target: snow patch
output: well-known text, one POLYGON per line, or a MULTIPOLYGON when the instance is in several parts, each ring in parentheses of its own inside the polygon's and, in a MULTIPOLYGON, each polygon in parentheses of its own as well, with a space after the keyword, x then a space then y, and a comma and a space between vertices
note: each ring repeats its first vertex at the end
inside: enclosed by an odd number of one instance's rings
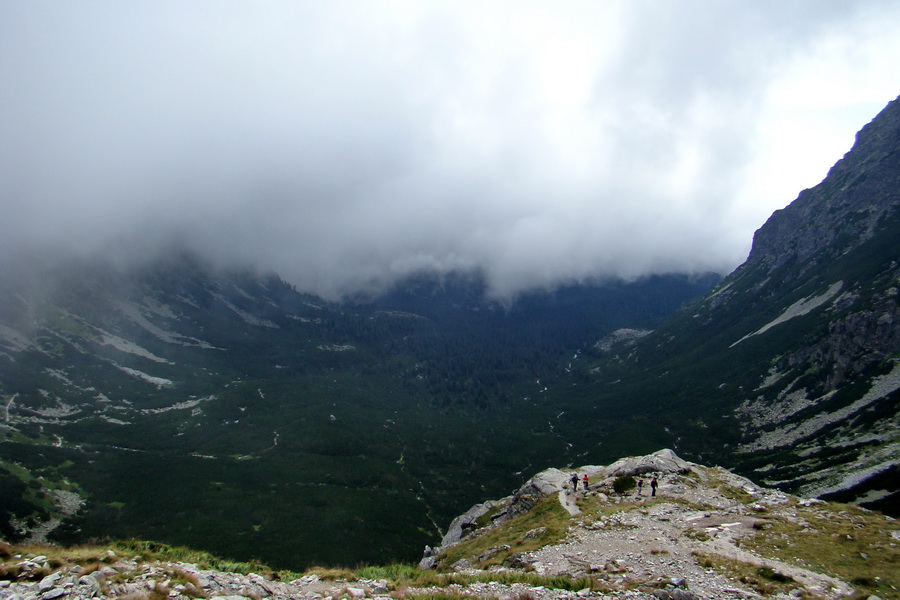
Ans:
POLYGON ((843 285, 843 281, 838 281, 830 286, 828 290, 819 296, 803 299, 796 302, 786 309, 782 314, 772 321, 754 332, 747 335, 730 345, 732 348, 748 338, 761 334, 778 325, 797 317, 802 316, 807 314, 816 308, 824 304, 838 293, 843 285))
POLYGON ((132 342, 111 334, 104 332, 101 335, 101 344, 111 346, 122 352, 142 357, 158 363, 173 364, 171 361, 157 356, 140 346, 132 342))
POLYGON ((121 302, 117 307, 122 313, 136 324, 164 342, 182 346, 197 347, 205 349, 218 349, 207 342, 168 331, 156 326, 145 317, 138 306, 132 303, 121 302))
POLYGON ((594 346, 602 351, 608 352, 616 343, 627 340, 634 341, 646 336, 652 332, 651 330, 640 329, 620 328, 607 335, 596 343, 594 346))
POLYGON ((221 302, 230 310, 237 314, 242 320, 251 325, 265 327, 274 329, 278 329, 280 327, 275 323, 268 320, 259 318, 239 308, 228 301, 222 296, 217 294, 213 296, 221 302))
POLYGON ((127 374, 140 379, 157 386, 159 388, 166 386, 172 386, 173 382, 167 379, 153 376, 138 370, 123 366, 113 363, 116 367, 127 374))
POLYGON ((13 352, 20 352, 33 346, 33 342, 26 336, 20 332, 3 324, 0 324, 0 340, 4 341, 6 346, 13 352))
POLYGON ((185 410, 194 408, 203 402, 213 400, 217 397, 214 394, 207 397, 179 402, 172 405, 160 408, 146 409, 139 411, 144 414, 159 414, 175 410, 185 410))

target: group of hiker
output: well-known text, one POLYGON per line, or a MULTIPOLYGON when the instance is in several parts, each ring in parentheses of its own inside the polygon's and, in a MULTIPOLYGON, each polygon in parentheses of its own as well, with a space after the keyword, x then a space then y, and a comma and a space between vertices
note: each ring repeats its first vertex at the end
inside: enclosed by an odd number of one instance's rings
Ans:
MULTIPOLYGON (((585 491, 587 491, 589 487, 589 478, 587 474, 584 474, 580 479, 577 473, 573 473, 569 483, 571 483, 573 492, 577 492, 579 483, 581 482, 585 491)), ((649 485, 651 492, 650 496, 655 498, 658 486, 658 480, 655 476, 650 479, 649 485)), ((637 490, 636 495, 641 496, 643 488, 644 482, 643 478, 639 478, 636 483, 637 490)))
MULTIPOLYGON (((655 497, 658 486, 658 481, 656 477, 653 477, 650 481, 651 497, 655 497)), ((642 495, 643 479, 639 478, 636 483, 637 489, 637 495, 642 495)))
POLYGON ((583 482, 584 490, 587 491, 589 486, 589 478, 586 473, 580 480, 577 473, 573 473, 570 481, 572 485, 573 492, 577 492, 578 488, 579 481, 583 482))

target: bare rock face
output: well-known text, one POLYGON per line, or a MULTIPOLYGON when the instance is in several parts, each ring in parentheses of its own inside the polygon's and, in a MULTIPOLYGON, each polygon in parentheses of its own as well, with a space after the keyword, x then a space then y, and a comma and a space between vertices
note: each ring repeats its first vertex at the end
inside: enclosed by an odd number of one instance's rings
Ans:
POLYGON ((790 262, 803 262, 822 252, 821 260, 839 255, 869 239, 885 216, 897 210, 900 177, 897 150, 900 145, 900 100, 894 100, 870 123, 858 132, 853 149, 834 165, 822 183, 801 193, 797 199, 786 208, 775 212, 762 228, 756 232, 747 265, 762 264, 770 271, 790 262))

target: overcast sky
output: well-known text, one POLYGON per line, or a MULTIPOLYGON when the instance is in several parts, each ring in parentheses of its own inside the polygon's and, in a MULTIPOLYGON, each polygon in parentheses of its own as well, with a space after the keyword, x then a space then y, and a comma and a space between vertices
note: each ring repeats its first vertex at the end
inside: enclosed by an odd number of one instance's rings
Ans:
POLYGON ((301 289, 331 295, 384 283, 418 268, 483 268, 496 295, 592 278, 678 271, 730 271, 747 257, 753 232, 775 211, 818 182, 853 143, 854 134, 900 92, 900 3, 890 0, 488 1, 80 1, 6 0, 0 7, 0 252, 52 244, 67 250, 151 256, 155 248, 183 244, 213 257, 274 269, 301 289))

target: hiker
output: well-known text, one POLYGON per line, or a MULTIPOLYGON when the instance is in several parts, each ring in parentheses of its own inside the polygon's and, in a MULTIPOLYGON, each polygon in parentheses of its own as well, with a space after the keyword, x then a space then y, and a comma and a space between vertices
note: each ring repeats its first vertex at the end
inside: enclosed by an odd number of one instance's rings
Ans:
POLYGON ((570 481, 571 481, 573 488, 573 492, 577 492, 578 483, 579 479, 577 473, 574 473, 570 481))
POLYGON ((641 497, 642 493, 643 479, 639 478, 637 482, 637 495, 641 497))
POLYGON ((658 482, 656 477, 653 477, 650 483, 651 491, 651 496, 654 497, 656 496, 657 486, 658 488, 658 482))
POLYGON ((586 473, 583 477, 582 481, 583 481, 584 490, 587 491, 589 486, 589 478, 587 474, 586 473))

